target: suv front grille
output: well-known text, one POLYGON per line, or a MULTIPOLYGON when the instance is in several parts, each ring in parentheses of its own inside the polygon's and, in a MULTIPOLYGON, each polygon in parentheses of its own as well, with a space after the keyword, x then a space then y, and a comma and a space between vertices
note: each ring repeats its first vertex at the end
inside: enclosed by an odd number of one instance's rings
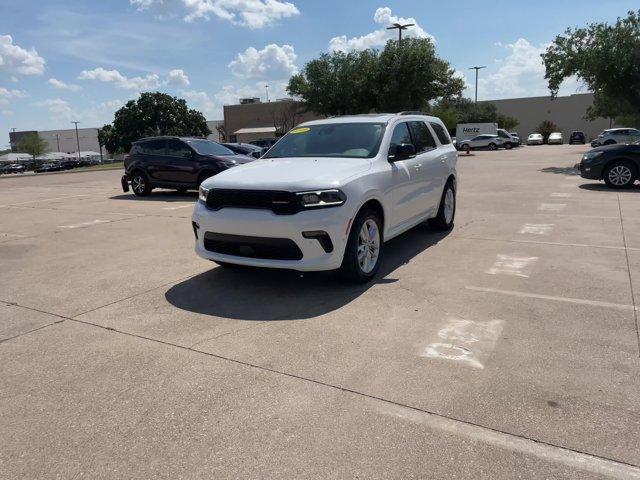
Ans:
POLYGON ((276 238, 232 235, 210 232, 206 232, 204 238, 204 246, 206 250, 217 253, 241 257, 278 260, 298 260, 302 259, 303 255, 300 249, 293 240, 284 238, 276 238))
POLYGON ((218 210, 226 207, 233 208, 258 209, 268 209, 279 215, 293 215, 301 210, 297 197, 294 193, 283 191, 257 190, 212 189, 208 193, 206 206, 214 210, 218 210))

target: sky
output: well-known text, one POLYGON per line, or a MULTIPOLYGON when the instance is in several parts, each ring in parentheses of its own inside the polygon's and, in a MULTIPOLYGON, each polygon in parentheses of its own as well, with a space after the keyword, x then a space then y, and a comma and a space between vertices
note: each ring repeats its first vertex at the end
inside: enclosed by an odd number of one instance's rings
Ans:
MULTIPOLYGON (((72 128, 71 121, 80 121, 80 127, 98 127, 111 122, 115 111, 141 92, 158 90, 187 99, 189 106, 203 112, 208 120, 222 119, 222 105, 237 103, 240 97, 259 96, 264 102, 268 84, 270 99, 285 97, 288 78, 324 51, 381 48, 396 33, 385 29, 395 21, 417 24, 404 35, 433 38, 438 55, 448 61, 467 82, 466 96, 474 97, 474 75, 469 66, 487 65, 480 73, 479 100, 548 95, 540 55, 551 41, 568 27, 583 26, 591 22, 611 22, 637 6, 637 0, 600 2, 595 0, 522 2, 494 0, 488 8, 486 2, 460 0, 447 2, 427 0, 181 0, 0 0, 0 149, 8 147, 9 129, 34 130, 72 128)), ((560 93, 565 95, 587 91, 577 78, 566 81, 560 93)))

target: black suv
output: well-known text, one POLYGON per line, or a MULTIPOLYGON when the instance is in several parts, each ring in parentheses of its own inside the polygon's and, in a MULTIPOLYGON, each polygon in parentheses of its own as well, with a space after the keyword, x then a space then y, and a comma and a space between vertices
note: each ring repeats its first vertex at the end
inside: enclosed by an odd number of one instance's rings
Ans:
POLYGON ((129 155, 124 159, 125 173, 121 180, 122 187, 125 192, 129 191, 129 182, 134 193, 139 196, 146 196, 155 188, 166 188, 175 189, 181 192, 185 192, 189 189, 198 189, 201 182, 207 178, 236 165, 249 162, 256 159, 243 155, 239 155, 227 148, 213 141, 197 138, 167 137, 152 137, 142 139, 133 143, 129 155))
POLYGON ((580 131, 573 131, 570 136, 569 141, 569 145, 576 143, 585 144, 586 140, 584 132, 580 131))

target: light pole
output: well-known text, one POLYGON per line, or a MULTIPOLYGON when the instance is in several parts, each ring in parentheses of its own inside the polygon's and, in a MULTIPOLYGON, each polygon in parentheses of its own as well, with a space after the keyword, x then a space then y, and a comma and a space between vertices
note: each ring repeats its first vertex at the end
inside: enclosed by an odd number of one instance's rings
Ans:
POLYGON ((78 131, 78 123, 81 123, 77 121, 70 122, 74 124, 75 124, 75 128, 77 143, 77 151, 78 161, 80 161, 80 147, 78 131))
POLYGON ((267 84, 265 85, 266 97, 266 102, 269 103, 269 91, 268 93, 269 85, 267 84))
POLYGON ((473 70, 475 70, 475 76, 476 74, 475 83, 475 102, 477 105, 478 97, 478 74, 479 70, 486 68, 486 66, 475 66, 468 69, 473 70))
POLYGON ((399 38, 398 43, 399 41, 399 46, 401 46, 402 38, 402 31, 408 29, 408 27, 416 25, 412 23, 408 24, 406 24, 394 23, 393 26, 386 28, 389 30, 397 29, 398 31, 399 38))
POLYGON ((57 151, 60 152, 59 138, 59 134, 56 134, 57 146, 57 151))

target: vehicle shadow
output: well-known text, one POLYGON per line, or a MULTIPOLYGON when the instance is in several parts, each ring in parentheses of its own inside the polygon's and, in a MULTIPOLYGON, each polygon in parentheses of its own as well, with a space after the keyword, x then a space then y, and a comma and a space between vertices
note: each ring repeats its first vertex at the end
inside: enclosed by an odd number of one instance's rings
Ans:
POLYGON ((572 175, 579 176, 579 171, 575 167, 571 166, 572 167, 546 167, 539 170, 540 172, 567 175, 572 175))
POLYGON ((401 266, 410 262, 414 257, 445 238, 450 232, 432 232, 421 225, 386 243, 384 259, 376 278, 370 283, 362 285, 349 283, 341 279, 333 272, 302 273, 294 271, 240 267, 236 268, 217 267, 172 286, 165 294, 166 300, 177 308, 197 313, 234 319, 254 321, 271 321, 312 318, 335 310, 349 303, 377 283, 392 283, 398 280, 387 277, 401 266))
POLYGON ((149 195, 145 197, 140 197, 135 195, 131 192, 124 193, 116 195, 110 197, 110 199, 117 200, 142 201, 174 202, 177 201, 187 201, 191 200, 196 201, 198 197, 198 191, 190 191, 183 193, 178 192, 174 190, 167 190, 165 191, 154 191, 149 195))
POLYGON ((640 184, 634 184, 633 188, 625 189, 613 189, 609 187, 603 183, 586 183, 578 186, 579 188, 584 190, 593 191, 624 194, 625 193, 635 194, 640 193, 640 184))

